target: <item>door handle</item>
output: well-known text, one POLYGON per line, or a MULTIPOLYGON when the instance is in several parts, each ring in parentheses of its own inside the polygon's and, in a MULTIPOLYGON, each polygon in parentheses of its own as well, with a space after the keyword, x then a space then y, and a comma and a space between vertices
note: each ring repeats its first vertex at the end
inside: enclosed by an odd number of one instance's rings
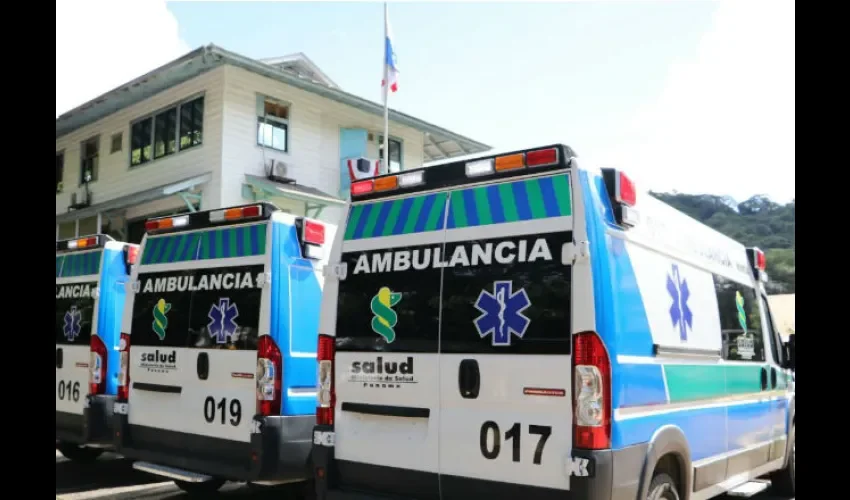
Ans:
POLYGON ((56 351, 56 368, 62 369, 63 365, 63 349, 61 348, 57 348, 56 351))
POLYGON ((209 358, 208 353, 204 352, 199 353, 197 358, 196 367, 197 375, 200 380, 207 380, 209 373, 209 358))
POLYGON ((761 390, 766 390, 768 386, 768 378, 767 369, 764 367, 762 367, 760 372, 761 384, 761 390))
POLYGON ((770 373, 771 381, 771 386, 772 390, 777 388, 778 380, 778 376, 777 371, 775 367, 771 367, 771 375, 770 373))
POLYGON ((460 362, 458 377, 459 390, 462 397, 466 399, 477 399, 480 389, 480 372, 477 360, 473 359, 465 359, 460 362))

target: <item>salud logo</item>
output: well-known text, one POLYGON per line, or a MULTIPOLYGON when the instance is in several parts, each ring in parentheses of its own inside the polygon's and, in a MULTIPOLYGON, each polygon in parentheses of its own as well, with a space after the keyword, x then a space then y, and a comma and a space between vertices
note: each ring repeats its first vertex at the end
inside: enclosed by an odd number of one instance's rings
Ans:
POLYGON ((526 292, 522 287, 517 291, 513 291, 512 281, 495 281, 493 287, 493 294, 486 290, 481 291, 474 305, 482 314, 474 320, 474 324, 481 338, 492 333, 491 341, 493 346, 510 346, 512 334, 522 339, 531 321, 522 312, 532 304, 526 292))
POLYGON ((687 341, 688 331, 693 325, 693 317, 692 312, 688 304, 690 293, 687 280, 681 277, 679 269, 677 265, 673 264, 671 273, 667 277, 667 290, 672 299, 672 305, 670 306, 669 313, 674 328, 678 328, 681 341, 687 341))
POLYGON ((235 320, 239 315, 237 305, 231 303, 229 298, 220 298, 218 304, 213 304, 209 312, 208 316, 210 320, 208 324, 209 333, 210 337, 215 339, 217 344, 225 344, 230 339, 235 340, 238 326, 235 320))
POLYGON ((165 339, 168 323, 167 315, 173 305, 169 304, 164 299, 160 298, 153 308, 153 314, 154 320, 152 324, 152 329, 161 341, 165 339))
POLYGON ((374 316, 371 322, 371 326, 374 331, 385 339, 387 343, 391 343, 395 340, 396 336, 394 329, 397 323, 398 316, 392 308, 399 303, 402 297, 401 293, 392 292, 389 287, 382 287, 372 299, 370 306, 374 316))
POLYGON ((64 318, 63 333, 67 340, 73 342, 80 333, 81 329, 81 313, 76 306, 71 306, 71 308, 65 313, 64 318))

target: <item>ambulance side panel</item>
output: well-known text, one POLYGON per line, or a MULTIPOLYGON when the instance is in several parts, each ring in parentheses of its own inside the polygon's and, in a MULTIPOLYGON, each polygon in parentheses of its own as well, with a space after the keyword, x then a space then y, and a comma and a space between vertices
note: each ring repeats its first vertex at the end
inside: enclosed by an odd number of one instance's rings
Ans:
POLYGON ((104 254, 102 267, 101 282, 99 289, 99 299, 96 334, 101 337, 107 349, 106 395, 114 395, 117 391, 120 362, 119 346, 121 327, 126 296, 126 289, 129 278, 126 272, 125 256, 123 251, 124 243, 108 242, 104 254))
MULTIPOLYGON (((649 446, 666 449, 678 457, 683 475, 681 480, 699 492, 731 477, 769 466, 769 450, 773 441, 784 437, 770 434, 779 411, 786 411, 774 401, 784 396, 786 387, 781 381, 775 389, 762 390, 760 379, 762 370, 767 369, 766 345, 757 300, 758 286, 750 272, 744 247, 642 192, 638 196, 639 224, 625 231, 615 225, 612 207, 601 175, 582 170, 581 177, 586 200, 593 266, 598 329, 612 357, 612 447, 615 457, 629 453, 628 463, 621 460, 617 477, 640 477, 644 489, 655 464, 649 462, 643 470, 649 446), (753 343, 738 343, 737 338, 746 334, 753 343), (739 326, 739 306, 745 329, 739 326), (635 473, 621 474, 626 467, 635 473)), ((632 489, 638 486, 634 484, 613 484, 613 488, 632 489)))
MULTIPOLYGON (((321 272, 323 263, 302 258, 295 226, 283 220, 293 218, 285 214, 274 214, 272 223, 271 290, 271 321, 273 338, 281 350, 283 360, 282 415, 314 415, 316 406, 316 352, 319 315, 324 279, 321 272)), ((335 236, 334 226, 325 225, 327 242, 335 236)))

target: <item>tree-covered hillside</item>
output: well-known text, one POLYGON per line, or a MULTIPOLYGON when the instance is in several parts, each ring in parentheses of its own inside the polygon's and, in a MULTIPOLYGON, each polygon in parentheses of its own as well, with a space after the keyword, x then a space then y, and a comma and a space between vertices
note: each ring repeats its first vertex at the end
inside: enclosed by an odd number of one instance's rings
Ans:
POLYGON ((766 251, 767 259, 767 269, 770 280, 768 287, 769 293, 795 293, 795 200, 783 205, 774 202, 765 196, 755 196, 741 203, 736 203, 731 198, 713 195, 692 195, 677 193, 660 193, 652 192, 654 196, 715 229, 741 242, 747 246, 756 246, 766 251))

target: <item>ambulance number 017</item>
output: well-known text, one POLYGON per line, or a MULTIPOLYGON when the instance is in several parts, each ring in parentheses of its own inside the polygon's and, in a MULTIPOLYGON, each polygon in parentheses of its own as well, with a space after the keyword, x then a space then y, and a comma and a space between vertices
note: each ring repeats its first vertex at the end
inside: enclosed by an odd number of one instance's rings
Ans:
MULTIPOLYGON (((487 421, 482 424, 480 431, 480 452, 487 460, 494 460, 499 456, 501 451, 502 433, 497 423, 492 421, 487 421)), ((552 432, 552 426, 528 425, 528 434, 537 436, 538 438, 532 460, 535 465, 541 465, 543 451, 546 443, 552 432)), ((504 434, 504 442, 511 441, 512 449, 512 462, 521 462, 521 446, 522 424, 514 423, 504 434)))

